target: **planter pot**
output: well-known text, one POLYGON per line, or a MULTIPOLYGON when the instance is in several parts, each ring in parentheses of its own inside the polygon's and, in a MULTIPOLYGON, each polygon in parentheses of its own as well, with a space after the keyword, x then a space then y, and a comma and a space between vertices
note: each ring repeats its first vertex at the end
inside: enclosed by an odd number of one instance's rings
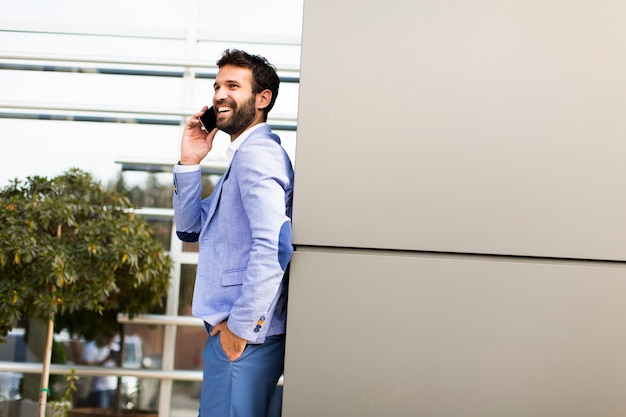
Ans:
POLYGON ((158 417, 158 412, 151 410, 133 410, 125 409, 114 415, 113 409, 93 408, 80 408, 75 408, 68 411, 68 417, 131 417, 135 416, 146 417, 158 417))

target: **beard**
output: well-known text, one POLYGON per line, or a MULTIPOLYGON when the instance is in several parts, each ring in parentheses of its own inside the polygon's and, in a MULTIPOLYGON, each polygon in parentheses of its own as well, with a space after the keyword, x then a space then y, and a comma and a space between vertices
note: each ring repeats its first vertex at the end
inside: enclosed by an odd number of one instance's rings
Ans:
POLYGON ((249 127, 256 117, 256 108, 255 104, 256 100, 253 94, 251 98, 239 106, 236 102, 229 106, 232 108, 232 115, 225 121, 220 122, 218 117, 217 126, 218 128, 230 135, 240 134, 249 127))

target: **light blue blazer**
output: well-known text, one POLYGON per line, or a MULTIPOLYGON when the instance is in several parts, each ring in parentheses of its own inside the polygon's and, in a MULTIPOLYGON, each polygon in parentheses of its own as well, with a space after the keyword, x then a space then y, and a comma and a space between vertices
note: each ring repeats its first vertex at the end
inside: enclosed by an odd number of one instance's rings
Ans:
POLYGON ((285 275, 293 251, 292 242, 291 215, 294 171, 290 160, 277 137, 266 124, 253 131, 236 152, 227 171, 220 179, 209 197, 201 201, 201 171, 174 174, 174 190, 173 203, 177 236, 184 241, 199 241, 199 259, 191 312, 213 326, 227 319, 230 330, 250 343, 262 343, 267 336, 285 333, 287 291, 285 275))

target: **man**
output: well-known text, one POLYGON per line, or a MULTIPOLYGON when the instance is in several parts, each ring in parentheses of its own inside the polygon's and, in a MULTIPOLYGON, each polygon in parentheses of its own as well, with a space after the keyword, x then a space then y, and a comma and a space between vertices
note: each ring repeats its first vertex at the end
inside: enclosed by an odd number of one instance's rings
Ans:
POLYGON ((173 201, 177 234, 184 241, 199 241, 199 261, 192 305, 192 314, 203 319, 209 335, 203 354, 204 370, 200 407, 200 417, 251 416, 265 416, 277 382, 283 370, 286 311, 286 284, 284 277, 293 251, 291 241, 291 218, 293 175, 292 162, 265 121, 278 95, 279 80, 275 70, 264 58, 236 50, 226 50, 217 64, 219 69, 214 85, 213 107, 216 113, 217 127, 210 132, 203 131, 199 119, 208 109, 206 105, 186 123, 182 140, 180 161, 174 168, 174 194, 173 201), (213 141, 218 129, 228 133, 231 141, 227 153, 230 160, 229 167, 216 185, 211 196, 201 201, 201 177, 199 163, 211 150, 213 141))
MULTIPOLYGON (((94 366, 115 367, 116 363, 115 359, 119 348, 118 344, 114 342, 114 335, 108 332, 85 344, 83 352, 83 360, 86 365, 94 366)), ((91 384, 92 390, 90 394, 89 401, 92 406, 99 408, 112 408, 114 405, 115 392, 117 387, 117 376, 101 376, 94 377, 91 384)))

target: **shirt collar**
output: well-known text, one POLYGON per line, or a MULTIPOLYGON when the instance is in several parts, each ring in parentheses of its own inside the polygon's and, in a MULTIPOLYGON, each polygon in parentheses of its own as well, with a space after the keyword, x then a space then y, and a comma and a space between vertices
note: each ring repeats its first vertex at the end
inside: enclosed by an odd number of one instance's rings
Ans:
POLYGON ((251 127, 238 136, 234 141, 230 143, 226 151, 226 156, 229 165, 233 158, 235 153, 241 145, 250 135, 253 132, 263 125, 266 125, 266 123, 260 123, 251 127))

